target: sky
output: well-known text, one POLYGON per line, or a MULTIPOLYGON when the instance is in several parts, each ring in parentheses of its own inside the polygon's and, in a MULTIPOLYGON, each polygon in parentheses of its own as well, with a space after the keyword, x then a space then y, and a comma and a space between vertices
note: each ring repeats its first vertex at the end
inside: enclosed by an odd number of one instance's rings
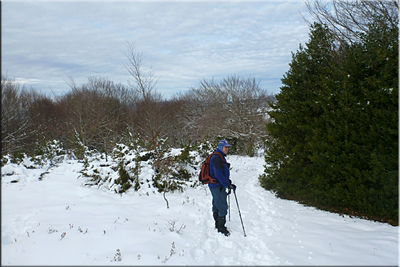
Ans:
POLYGON ((245 79, 254 77, 268 93, 279 93, 282 78, 289 68, 293 53, 298 50, 300 44, 305 44, 309 38, 309 26, 303 17, 311 19, 304 1, 232 1, 210 2, 206 1, 168 2, 140 2, 136 1, 106 2, 91 1, 87 2, 60 2, 48 1, 34 2, 30 1, 16 2, 8 0, 1 2, 2 74, 28 88, 33 88, 44 94, 61 96, 70 91, 68 81, 71 76, 78 85, 86 83, 89 77, 105 78, 114 82, 128 85, 132 78, 126 68, 128 47, 128 43, 135 44, 135 52, 142 54, 141 68, 144 73, 153 72, 154 78, 159 80, 154 89, 167 98, 199 85, 202 79, 219 81, 230 76, 238 76, 245 79))

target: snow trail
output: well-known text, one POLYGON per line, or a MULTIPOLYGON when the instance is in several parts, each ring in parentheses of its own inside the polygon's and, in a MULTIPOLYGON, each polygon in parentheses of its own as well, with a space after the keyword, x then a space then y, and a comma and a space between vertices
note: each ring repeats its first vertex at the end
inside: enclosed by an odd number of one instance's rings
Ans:
POLYGON ((237 156, 228 156, 228 161, 232 165, 231 176, 232 182, 237 185, 236 193, 239 206, 247 236, 245 238, 240 218, 236 201, 233 191, 230 196, 230 222, 228 214, 226 225, 232 234, 228 238, 218 232, 214 227, 214 220, 212 216, 211 205, 211 195, 207 186, 203 186, 203 195, 199 196, 195 201, 197 208, 199 214, 193 213, 190 215, 198 219, 196 226, 197 230, 193 239, 187 245, 192 256, 197 261, 188 263, 190 264, 229 265, 278 265, 284 262, 269 249, 269 237, 279 231, 279 227, 274 223, 269 215, 277 212, 272 202, 265 206, 263 195, 267 192, 258 186, 258 177, 262 166, 264 162, 262 157, 245 160, 237 156))
POLYGON ((16 166, 3 170, 16 175, 2 177, 2 265, 231 265, 398 265, 398 227, 370 221, 349 218, 303 206, 295 202, 279 199, 259 186, 258 177, 264 170, 264 160, 261 156, 252 158, 229 155, 228 160, 231 164, 231 179, 237 186, 236 193, 247 237, 244 235, 234 195, 230 195, 230 222, 227 216, 227 226, 231 233, 228 238, 216 231, 211 209, 211 195, 207 186, 189 188, 183 193, 176 192, 166 194, 170 206, 168 210, 162 194, 130 191, 121 195, 102 189, 83 187, 84 179, 77 179, 82 165, 74 161, 64 162, 37 181, 43 170, 37 169, 22 169, 16 166), (18 176, 19 183, 10 183, 18 176))

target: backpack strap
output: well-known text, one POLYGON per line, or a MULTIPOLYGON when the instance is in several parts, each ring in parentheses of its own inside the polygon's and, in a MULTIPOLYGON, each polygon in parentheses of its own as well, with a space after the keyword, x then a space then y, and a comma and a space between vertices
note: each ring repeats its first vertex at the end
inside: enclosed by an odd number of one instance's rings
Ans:
MULTIPOLYGON (((223 155, 219 152, 213 152, 212 155, 219 155, 221 159, 222 163, 222 168, 226 162, 225 161, 223 155)), ((211 157, 210 160, 211 162, 211 157)))

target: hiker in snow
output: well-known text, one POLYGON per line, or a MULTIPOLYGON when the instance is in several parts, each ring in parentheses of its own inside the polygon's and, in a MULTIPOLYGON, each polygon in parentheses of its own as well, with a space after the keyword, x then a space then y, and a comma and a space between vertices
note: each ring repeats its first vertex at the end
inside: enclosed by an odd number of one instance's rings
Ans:
POLYGON ((210 176, 218 181, 217 183, 209 183, 208 185, 212 195, 212 207, 213 215, 215 222, 215 226, 218 230, 218 232, 222 233, 227 236, 230 234, 226 227, 225 227, 227 211, 228 209, 226 188, 236 190, 236 187, 229 178, 230 178, 230 172, 229 170, 230 164, 226 162, 226 156, 229 150, 230 144, 225 140, 221 140, 218 144, 218 146, 215 152, 220 153, 223 157, 218 156, 220 155, 212 155, 210 162, 210 176))

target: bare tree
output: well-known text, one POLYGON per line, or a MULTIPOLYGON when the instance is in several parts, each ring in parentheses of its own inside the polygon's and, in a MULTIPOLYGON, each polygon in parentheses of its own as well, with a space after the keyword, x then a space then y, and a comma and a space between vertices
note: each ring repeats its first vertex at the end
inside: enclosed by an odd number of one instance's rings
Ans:
POLYGON ((241 79, 238 77, 233 76, 227 78, 222 81, 221 85, 227 96, 228 97, 224 103, 224 108, 228 118, 224 129, 222 130, 229 136, 241 141, 243 144, 242 151, 248 155, 252 154, 253 145, 266 137, 265 125, 266 123, 265 116, 266 108, 268 108, 267 102, 269 98, 267 91, 261 88, 255 78, 241 79))
POLYGON ((23 149, 24 148, 25 140, 32 134, 28 130, 31 126, 31 118, 28 111, 29 109, 29 103, 23 99, 26 91, 25 87, 19 84, 5 76, 2 75, 1 82, 1 136, 2 153, 13 153, 23 149))
POLYGON ((116 84, 112 81, 106 78, 98 77, 89 77, 86 85, 88 89, 94 91, 98 91, 104 97, 111 99, 118 99, 121 104, 127 106, 134 105, 138 100, 138 93, 129 89, 125 86, 121 84, 116 84))
POLYGON ((99 78, 89 77, 88 83, 77 86, 74 81, 70 79, 71 92, 67 94, 59 100, 59 104, 63 109, 65 113, 65 128, 68 133, 70 146, 75 142, 75 131, 78 133, 81 140, 84 145, 107 153, 110 148, 120 139, 126 128, 126 118, 129 106, 134 98, 124 86, 120 84, 116 84, 104 78, 99 78))
POLYGON ((125 67, 132 76, 133 80, 128 80, 129 85, 137 91, 143 100, 150 100, 154 95, 152 94, 155 87, 159 79, 154 78, 154 72, 151 68, 147 73, 142 70, 142 64, 143 54, 136 52, 135 44, 127 42, 127 49, 126 56, 128 60, 128 64, 124 64, 125 67))
POLYGON ((180 119, 180 131, 188 138, 194 141, 202 141, 206 137, 212 139, 219 135, 222 124, 225 120, 224 116, 226 115, 223 110, 223 103, 227 99, 222 95, 224 94, 219 85, 213 79, 209 80, 203 79, 200 83, 200 87, 193 87, 187 92, 179 97, 179 100, 183 102, 184 108, 179 115, 180 119))
POLYGON ((193 88, 188 92, 180 97, 186 107, 181 117, 181 130, 187 133, 191 140, 196 141, 202 141, 206 138, 213 140, 218 137, 222 136, 236 140, 241 144, 240 152, 251 155, 255 144, 261 142, 262 138, 266 136, 265 126, 266 120, 265 112, 268 107, 267 101, 270 97, 264 89, 260 88, 259 83, 253 78, 245 79, 235 76, 231 76, 219 82, 214 81, 214 79, 206 80, 202 80, 199 87, 193 88))
POLYGON ((327 25, 331 32, 336 36, 338 40, 351 43, 356 42, 360 39, 361 35, 368 30, 368 24, 372 22, 374 19, 379 18, 392 27, 398 27, 399 21, 399 4, 398 0, 371 1, 365 0, 333 0, 330 2, 322 0, 306 0, 307 7, 310 13, 317 22, 327 25))
POLYGON ((178 147, 183 144, 188 144, 190 140, 193 129, 186 127, 187 115, 186 109, 187 105, 186 106, 187 101, 183 99, 183 96, 179 93, 174 96, 167 102, 165 102, 165 110, 168 111, 168 126, 167 130, 169 139, 168 145, 169 144, 174 147, 178 147))
POLYGON ((169 110, 166 109, 166 102, 164 102, 161 94, 155 91, 155 87, 158 81, 154 76, 154 72, 151 68, 147 73, 142 70, 142 64, 143 54, 135 51, 135 44, 127 42, 127 46, 128 50, 126 56, 129 62, 124 66, 132 76, 132 80, 128 81, 130 86, 138 95, 138 100, 135 106, 131 122, 130 121, 129 130, 134 133, 138 133, 145 139, 154 141, 158 138, 167 138, 169 123, 168 118, 171 114, 169 110))
POLYGON ((39 94, 34 91, 32 91, 30 99, 31 99, 29 106, 29 113, 31 116, 32 126, 30 130, 37 133, 33 135, 30 141, 31 145, 33 145, 38 142, 46 140, 59 140, 63 141, 63 133, 61 125, 62 125, 63 118, 58 105, 57 106, 57 102, 50 98, 45 95, 39 94))

